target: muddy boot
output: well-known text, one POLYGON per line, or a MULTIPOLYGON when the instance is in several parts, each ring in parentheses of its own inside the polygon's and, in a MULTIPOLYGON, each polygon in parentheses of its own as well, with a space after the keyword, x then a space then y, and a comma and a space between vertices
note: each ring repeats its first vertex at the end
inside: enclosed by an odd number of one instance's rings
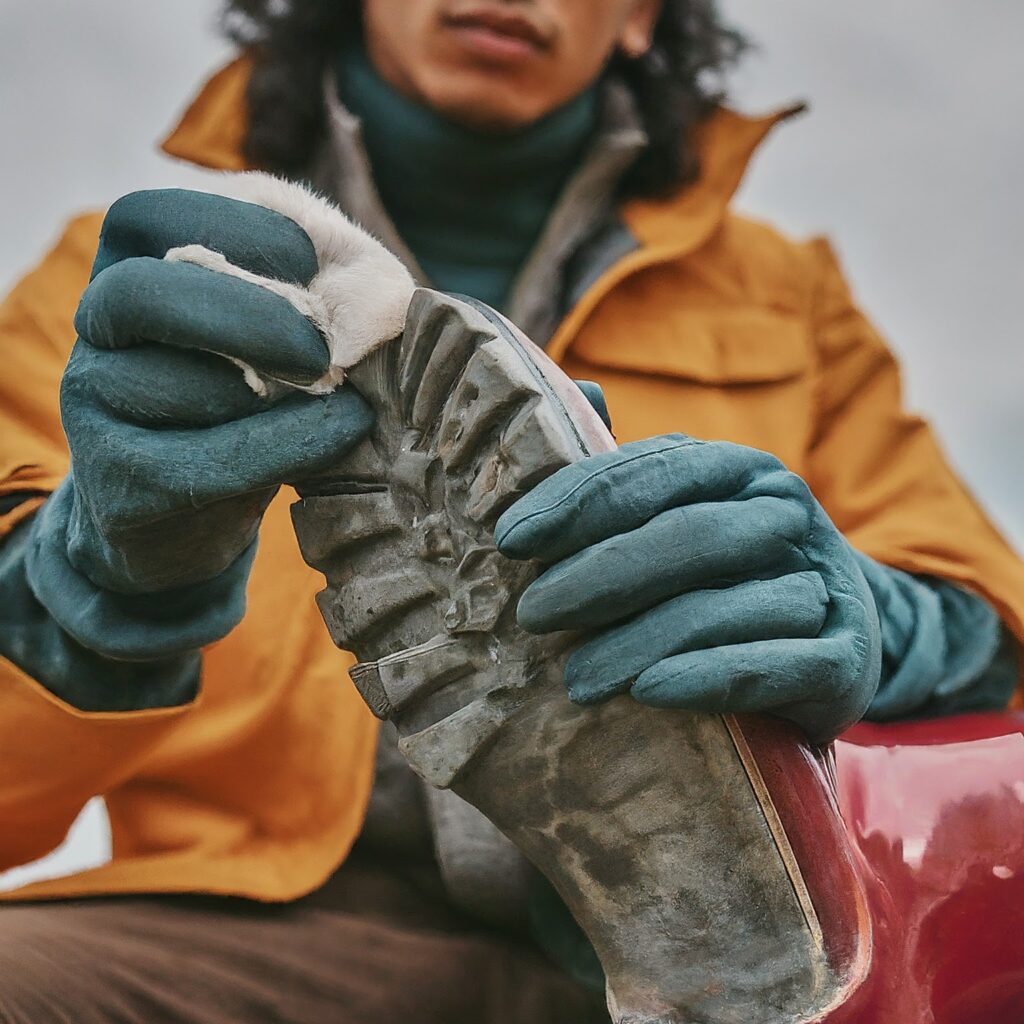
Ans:
POLYGON ((749 736, 735 718, 646 708, 624 696, 587 709, 569 703, 563 683, 564 662, 575 641, 573 634, 530 635, 516 625, 516 604, 538 567, 504 559, 493 546, 496 517, 527 489, 562 466, 615 446, 609 434, 573 383, 505 320, 481 304, 419 289, 413 298, 404 334, 350 369, 349 378, 377 410, 376 430, 338 475, 305 484, 293 517, 304 558, 328 578, 319 604, 334 641, 361 658, 351 677, 374 714, 398 726, 401 752, 431 786, 449 787, 487 816, 547 875, 594 945, 606 973, 609 1008, 616 1022, 777 1022, 809 1019, 835 1000, 856 954, 850 926, 856 907, 831 908, 826 935, 815 903, 828 904, 834 886, 848 883, 849 860, 808 882, 755 757, 759 745, 771 762, 790 817, 813 827, 819 848, 807 856, 845 857, 822 766, 781 724, 750 723, 749 736))
MULTIPOLYGON (((333 474, 302 484, 293 516, 303 555, 328 578, 319 604, 335 642, 362 659, 350 674, 372 711, 398 728, 400 751, 428 784, 453 791, 488 818, 549 878, 593 944, 606 974, 609 1009, 617 1023, 772 1024, 818 1019, 860 984, 870 957, 871 937, 863 894, 835 804, 828 755, 801 744, 793 728, 776 720, 704 715, 644 707, 623 695, 591 709, 570 704, 562 681, 565 658, 577 640, 572 634, 529 635, 516 624, 516 602, 539 568, 499 556, 492 536, 497 517, 532 486, 564 465, 614 447, 613 440, 574 384, 514 328, 486 306, 414 288, 401 263, 327 204, 297 186, 259 175, 217 178, 218 189, 283 212, 307 229, 321 269, 305 289, 257 278, 198 245, 167 254, 250 279, 284 295, 321 329, 331 353, 331 371, 306 390, 327 391, 349 378, 377 411, 375 431, 333 474)), ((282 386, 244 367, 249 383, 262 395, 282 386)))

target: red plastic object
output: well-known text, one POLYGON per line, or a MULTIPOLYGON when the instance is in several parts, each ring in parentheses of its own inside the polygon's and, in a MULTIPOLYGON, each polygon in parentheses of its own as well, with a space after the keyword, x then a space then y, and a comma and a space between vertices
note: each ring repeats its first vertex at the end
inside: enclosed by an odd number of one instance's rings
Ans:
POLYGON ((792 750, 776 767, 789 774, 788 784, 773 770, 770 740, 759 744, 755 725, 743 723, 796 855, 803 866, 831 962, 840 966, 848 984, 835 1005, 816 1020, 835 1024, 1024 1024, 1024 714, 1007 712, 891 725, 858 725, 836 742, 832 755, 815 756, 805 748, 802 763, 792 761, 792 750), (837 795, 839 815, 830 814, 819 798, 823 789, 837 795), (804 803, 800 792, 812 794, 804 803))

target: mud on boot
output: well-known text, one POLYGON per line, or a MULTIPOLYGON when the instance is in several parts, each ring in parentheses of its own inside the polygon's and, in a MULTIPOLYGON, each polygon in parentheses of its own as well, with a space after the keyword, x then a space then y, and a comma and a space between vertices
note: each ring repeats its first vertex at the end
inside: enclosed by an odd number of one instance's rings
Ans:
MULTIPOLYGON (((617 1023, 773 1024, 817 1019, 859 982, 870 944, 860 892, 831 789, 828 754, 806 746, 781 722, 652 709, 623 696, 583 709, 569 702, 563 682, 565 660, 578 639, 567 632, 535 636, 517 626, 516 602, 540 568, 499 555, 492 535, 499 515, 535 484, 563 466, 614 447, 614 441, 574 383, 498 314, 481 304, 414 287, 401 263, 327 203, 298 187, 260 174, 219 177, 217 189, 285 213, 308 231, 321 268, 305 290, 260 278, 256 282, 285 295, 321 329, 331 353, 331 373, 306 390, 322 393, 349 378, 377 412, 375 430, 336 470, 300 483, 294 523, 304 558, 327 577, 319 604, 334 641, 361 659, 351 676, 373 713, 394 723, 407 761, 431 786, 450 789, 486 816, 549 878, 588 936, 605 968, 609 1008, 617 1023)), ((255 279, 208 250, 194 246, 168 256, 255 279)), ((243 370, 259 394, 283 386, 243 370)))
POLYGON ((493 546, 497 516, 534 484, 563 466, 614 446, 612 438, 572 382, 498 314, 479 304, 420 289, 413 298, 404 334, 349 370, 349 378, 377 410, 376 430, 336 477, 305 483, 293 517, 304 558, 328 578, 319 604, 334 641, 362 659, 350 676, 375 714, 397 724, 402 754, 430 785, 451 788, 485 814, 549 877, 593 943, 607 975, 609 1005, 616 1021, 768 1022, 807 1019, 829 1003, 839 985, 807 887, 764 786, 735 720, 642 707, 625 696, 585 710, 568 702, 563 683, 564 662, 576 639, 569 633, 533 636, 516 625, 517 598, 537 574, 537 566, 505 560, 493 546))

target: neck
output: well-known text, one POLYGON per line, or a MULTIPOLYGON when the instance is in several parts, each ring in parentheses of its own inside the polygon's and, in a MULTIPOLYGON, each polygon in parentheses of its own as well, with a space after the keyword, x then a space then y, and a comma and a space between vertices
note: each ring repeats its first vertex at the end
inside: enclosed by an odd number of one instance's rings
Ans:
POLYGON ((400 234, 436 287, 469 294, 501 309, 518 271, 529 254, 565 182, 579 162, 593 134, 597 119, 595 93, 590 90, 536 123, 514 133, 496 134, 468 129, 407 98, 381 79, 361 48, 344 52, 338 63, 338 85, 341 98, 362 123, 363 138, 381 198, 400 234))

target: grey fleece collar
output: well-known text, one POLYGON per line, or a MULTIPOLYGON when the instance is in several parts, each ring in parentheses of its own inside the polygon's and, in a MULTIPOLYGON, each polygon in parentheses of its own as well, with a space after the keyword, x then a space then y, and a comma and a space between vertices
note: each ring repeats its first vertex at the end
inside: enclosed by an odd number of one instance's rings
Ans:
MULTIPOLYGON (((566 312, 567 300, 580 292, 567 277, 568 267, 592 280, 604 267, 593 266, 622 255, 622 230, 615 231, 614 192, 622 176, 647 144, 631 95, 621 83, 609 82, 603 91, 600 129, 576 172, 569 178, 532 252, 520 270, 513 287, 505 314, 539 344, 545 344, 566 312), (610 229, 617 241, 610 249, 599 241, 610 229)), ((324 79, 324 95, 327 117, 327 134, 310 168, 310 183, 334 199, 346 214, 379 239, 400 258, 420 285, 431 284, 415 257, 400 236, 377 191, 363 141, 360 120, 339 100, 334 72, 328 71, 324 79)))

